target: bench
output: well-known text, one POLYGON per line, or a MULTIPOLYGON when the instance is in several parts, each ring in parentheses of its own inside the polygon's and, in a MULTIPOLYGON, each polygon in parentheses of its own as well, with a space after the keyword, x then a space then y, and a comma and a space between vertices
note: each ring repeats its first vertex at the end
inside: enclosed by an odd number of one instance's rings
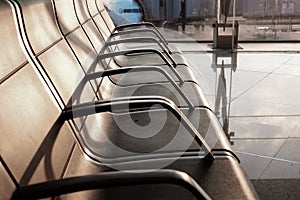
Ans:
MULTIPOLYGON (((51 197, 57 195, 62 199, 118 199, 122 198, 145 199, 167 198, 198 199, 252 199, 257 198, 256 194, 240 166, 215 115, 209 108, 201 91, 192 76, 188 76, 188 66, 181 66, 182 71, 187 70, 182 82, 171 67, 166 64, 157 65, 152 63, 141 66, 117 66, 114 55, 118 55, 118 49, 109 48, 100 54, 97 50, 106 43, 105 37, 99 37, 103 33, 96 23, 97 15, 86 15, 83 21, 78 14, 90 8, 85 1, 22 1, 8 1, 0 1, 1 32, 0 91, 2 95, 0 102, 2 109, 0 120, 1 131, 0 162, 0 185, 5 187, 0 193, 2 199, 30 199, 51 197), (151 78, 152 72, 157 74, 151 78)), ((138 49, 134 51, 128 50, 124 56, 133 56, 138 60, 138 49)))

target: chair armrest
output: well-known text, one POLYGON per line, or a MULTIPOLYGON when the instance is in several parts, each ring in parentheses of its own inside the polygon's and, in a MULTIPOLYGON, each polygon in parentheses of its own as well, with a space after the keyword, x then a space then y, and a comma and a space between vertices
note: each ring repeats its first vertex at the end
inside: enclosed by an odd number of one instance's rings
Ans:
MULTIPOLYGON (((189 120, 182 112, 174 103, 174 102, 164 97, 158 96, 134 96, 128 97, 115 98, 107 100, 95 101, 72 106, 65 108, 60 117, 62 121, 70 120, 91 115, 98 113, 109 112, 128 112, 128 104, 130 104, 130 109, 136 110, 148 110, 154 106, 159 105, 168 110, 173 114, 180 123, 182 123, 189 133, 201 147, 204 152, 205 157, 203 158, 209 163, 213 161, 214 157, 209 146, 201 135, 198 131, 189 120)), ((98 156, 93 158, 94 154, 90 154, 91 159, 98 160, 98 156)))
POLYGON ((18 188, 13 194, 11 200, 28 199, 39 199, 77 192, 98 189, 112 187, 124 187, 142 185, 153 185, 166 184, 177 185, 189 191, 198 199, 208 200, 211 199, 208 195, 202 188, 194 179, 184 172, 179 171, 175 170, 159 170, 150 172, 146 172, 141 170, 134 170, 136 171, 123 172, 119 171, 113 172, 106 172, 90 175, 81 176, 68 178, 35 184, 18 188))
POLYGON ((167 72, 163 69, 159 67, 155 66, 133 66, 131 67, 123 67, 123 68, 107 70, 93 73, 89 74, 86 75, 84 79, 84 84, 89 81, 95 79, 107 76, 129 73, 141 72, 150 71, 155 71, 161 73, 171 84, 186 102, 189 107, 190 110, 194 109, 194 106, 187 96, 181 89, 167 72))
POLYGON ((138 23, 135 23, 122 25, 115 27, 113 31, 111 32, 114 33, 117 31, 119 31, 123 29, 130 28, 145 26, 148 26, 153 28, 161 37, 161 39, 162 37, 167 45, 168 43, 163 36, 159 31, 156 26, 152 23, 148 22, 142 22, 138 23))
MULTIPOLYGON (((156 43, 167 56, 174 65, 177 65, 176 61, 175 61, 169 53, 167 49, 164 48, 164 47, 156 38, 152 37, 133 37, 131 38, 123 39, 112 41, 106 41, 106 42, 100 52, 101 55, 109 46, 120 44, 123 43, 136 43, 137 41, 142 42, 142 41, 147 42, 152 42, 156 43)), ((144 49, 146 48, 141 48, 144 49)))
POLYGON ((177 71, 175 68, 175 66, 173 66, 161 52, 156 49, 131 49, 133 50, 128 50, 118 51, 107 53, 101 54, 97 56, 98 61, 100 61, 109 58, 113 58, 117 56, 134 54, 145 53, 156 53, 167 65, 172 71, 182 84, 184 82, 183 78, 181 76, 177 71))
POLYGON ((119 36, 124 35, 135 33, 144 33, 142 32, 146 33, 149 32, 155 35, 168 51, 171 55, 172 53, 172 52, 169 48, 166 42, 165 43, 165 39, 160 36, 157 32, 152 29, 133 29, 129 30, 125 30, 120 32, 116 32, 111 34, 107 41, 109 42, 110 41, 115 37, 119 36))

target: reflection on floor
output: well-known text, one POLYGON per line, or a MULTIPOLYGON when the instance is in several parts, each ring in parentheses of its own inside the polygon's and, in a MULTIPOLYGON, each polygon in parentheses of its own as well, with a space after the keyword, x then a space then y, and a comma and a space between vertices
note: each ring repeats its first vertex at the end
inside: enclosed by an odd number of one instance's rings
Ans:
MULTIPOLYGON (((262 199, 270 198, 281 199, 290 199, 299 198, 300 194, 300 55, 296 52, 276 51, 272 52, 272 46, 267 53, 252 50, 247 52, 247 43, 244 48, 236 54, 216 52, 195 51, 195 44, 190 51, 187 45, 184 53, 189 62, 193 65, 195 73, 206 95, 211 106, 215 111, 224 127, 225 131, 231 136, 230 139, 241 161, 242 165, 249 177, 253 182, 262 199)), ((198 44, 200 49, 208 49, 204 44, 198 44)), ((289 44, 283 44, 285 49, 289 44)))

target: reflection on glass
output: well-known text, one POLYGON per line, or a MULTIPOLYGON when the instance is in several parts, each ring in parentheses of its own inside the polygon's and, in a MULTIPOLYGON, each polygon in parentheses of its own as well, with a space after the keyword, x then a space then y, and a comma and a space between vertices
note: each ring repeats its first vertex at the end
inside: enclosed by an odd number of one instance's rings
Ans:
MULTIPOLYGON (((239 37, 240 41, 245 41, 253 40, 258 41, 299 40, 298 35, 300 31, 300 1, 292 0, 235 0, 235 5, 234 7, 234 0, 136 0, 137 3, 143 13, 144 19, 157 25, 163 27, 181 31, 187 34, 197 40, 202 41, 213 41, 213 31, 212 26, 216 20, 220 19, 220 14, 222 11, 226 11, 225 16, 229 16, 222 22, 232 23, 233 19, 232 15, 236 12, 236 16, 235 20, 240 24, 239 37)), ((118 0, 110 0, 112 2, 118 0)))

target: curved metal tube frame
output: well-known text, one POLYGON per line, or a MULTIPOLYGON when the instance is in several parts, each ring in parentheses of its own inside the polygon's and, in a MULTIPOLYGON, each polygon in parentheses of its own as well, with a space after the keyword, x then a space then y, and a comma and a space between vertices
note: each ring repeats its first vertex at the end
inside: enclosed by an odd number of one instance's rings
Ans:
POLYGON ((162 38, 163 38, 165 44, 168 45, 168 42, 166 40, 154 24, 149 22, 142 22, 138 23, 126 24, 115 27, 113 31, 111 32, 114 33, 117 31, 119 31, 123 29, 137 27, 145 26, 149 26, 153 28, 160 36, 162 38))
POLYGON ((181 187, 187 190, 194 195, 197 199, 202 200, 209 200, 211 199, 207 193, 203 189, 194 179, 184 172, 179 171, 175 170, 161 170, 150 172, 146 172, 139 170, 123 172, 120 171, 99 173, 97 174, 74 177, 57 180, 35 184, 18 188, 13 194, 11 200, 28 199, 40 199, 62 195, 76 192, 99 189, 103 188, 116 187, 122 187, 142 185, 156 185, 165 184, 176 185, 181 187))
POLYGON ((84 79, 84 83, 88 82, 88 81, 106 76, 110 76, 119 74, 130 73, 138 72, 151 71, 155 71, 159 72, 164 76, 167 78, 167 79, 176 90, 182 97, 185 101, 189 107, 190 110, 194 109, 194 106, 187 96, 181 89, 167 72, 159 67, 153 66, 133 66, 131 67, 127 67, 116 69, 102 71, 89 74, 86 75, 84 79))
POLYGON ((113 39, 112 38, 119 36, 128 34, 137 33, 145 32, 145 33, 149 32, 154 34, 164 46, 164 47, 168 50, 169 54, 172 54, 172 52, 169 48, 167 44, 165 43, 163 38, 161 38, 159 34, 152 29, 144 29, 140 28, 142 29, 136 29, 126 30, 119 32, 112 33, 108 39, 107 42, 109 42, 113 39))
MULTIPOLYGON (((201 146, 205 156, 204 159, 211 163, 214 159, 214 157, 209 146, 198 131, 189 120, 182 112, 174 103, 174 102, 164 97, 158 96, 134 96, 130 97, 126 97, 116 98, 108 100, 95 101, 72 106, 65 109, 61 116, 63 120, 70 120, 76 118, 84 117, 98 113, 109 112, 128 112, 128 104, 130 104, 130 109, 139 110, 149 110, 152 106, 159 105, 168 110, 175 116, 180 123, 182 123, 187 130, 199 145, 201 146)), ((100 158, 92 153, 85 152, 92 160, 100 162, 109 163, 109 162, 116 163, 111 159, 104 159, 100 158)), ((85 144, 83 147, 89 148, 85 144)))
POLYGON ((156 49, 133 49, 131 50, 126 50, 113 52, 101 54, 102 55, 98 54, 97 59, 98 57, 98 61, 101 60, 103 60, 109 58, 113 58, 117 56, 133 54, 146 53, 156 53, 169 67, 178 79, 180 81, 181 85, 184 81, 180 74, 177 71, 173 65, 172 67, 172 65, 162 53, 156 49))
MULTIPOLYGON (((100 53, 102 53, 110 46, 119 44, 124 43, 136 43, 137 41, 142 42, 142 41, 149 42, 153 42, 157 44, 167 56, 173 64, 174 65, 176 66, 177 64, 175 60, 173 58, 169 53, 156 38, 152 37, 132 37, 132 38, 116 40, 117 41, 110 41, 105 43, 100 53)), ((143 49, 145 49, 144 47, 143 49)))

